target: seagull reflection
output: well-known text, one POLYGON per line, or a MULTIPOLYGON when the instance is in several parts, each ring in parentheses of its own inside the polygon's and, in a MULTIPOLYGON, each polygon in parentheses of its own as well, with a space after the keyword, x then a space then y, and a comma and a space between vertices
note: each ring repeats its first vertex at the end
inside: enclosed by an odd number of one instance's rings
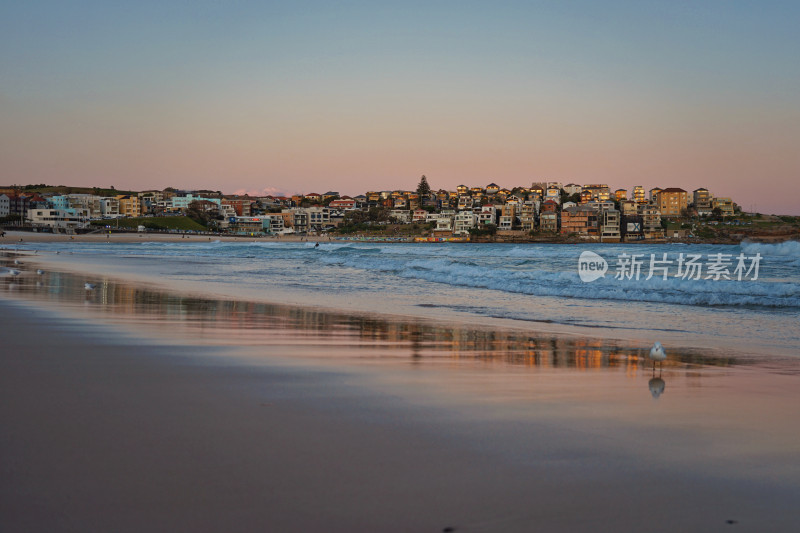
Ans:
POLYGON ((665 389, 665 382, 660 376, 658 377, 653 376, 648 382, 648 387, 651 394, 654 399, 658 399, 663 393, 665 389))

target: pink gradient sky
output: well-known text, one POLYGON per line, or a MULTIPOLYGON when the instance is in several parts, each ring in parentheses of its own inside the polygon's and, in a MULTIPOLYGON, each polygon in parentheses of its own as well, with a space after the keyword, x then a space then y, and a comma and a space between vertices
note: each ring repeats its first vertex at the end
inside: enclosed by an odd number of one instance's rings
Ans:
POLYGON ((371 190, 414 188, 423 173, 434 188, 495 183, 508 187, 546 180, 582 183, 603 182, 614 188, 655 187, 709 188, 716 195, 729 196, 749 210, 800 215, 800 71, 797 60, 800 40, 791 22, 800 14, 792 3, 705 2, 702 6, 669 2, 550 3, 412 3, 391 7, 359 2, 238 5, 234 8, 199 1, 190 13, 179 5, 144 2, 115 5, 88 1, 71 10, 55 1, 4 7, 0 13, 0 184, 39 183, 142 189, 171 187, 239 191, 322 192, 333 190, 352 195, 371 190))

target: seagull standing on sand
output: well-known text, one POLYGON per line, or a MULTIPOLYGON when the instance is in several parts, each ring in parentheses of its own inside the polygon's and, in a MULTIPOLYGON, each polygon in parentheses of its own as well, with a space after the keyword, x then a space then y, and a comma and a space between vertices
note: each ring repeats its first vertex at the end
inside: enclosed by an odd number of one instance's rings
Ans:
POLYGON ((14 269, 9 269, 9 274, 12 276, 16 276, 20 275, 21 271, 14 269))
POLYGON ((650 351, 649 356, 650 359, 653 360, 653 368, 655 368, 655 362, 663 363, 666 358, 666 354, 663 347, 660 342, 656 341, 650 351))
POLYGON ((44 273, 45 272, 41 269, 37 269, 36 273, 39 275, 43 275, 44 273))
POLYGON ((84 286, 85 289, 88 290, 94 290, 96 286, 97 285, 87 282, 86 282, 84 286))

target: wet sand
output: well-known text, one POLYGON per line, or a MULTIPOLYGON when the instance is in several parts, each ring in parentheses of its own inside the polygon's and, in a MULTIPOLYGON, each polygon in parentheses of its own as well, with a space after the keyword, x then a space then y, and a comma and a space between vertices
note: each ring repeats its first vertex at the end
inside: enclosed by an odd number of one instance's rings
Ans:
POLYGON ((100 232, 87 234, 73 235, 19 231, 5 231, 5 236, 0 237, 0 244, 11 244, 21 242, 29 243, 36 242, 120 242, 128 243, 137 242, 205 242, 218 240, 225 242, 328 242, 328 237, 301 236, 289 235, 253 237, 247 236, 168 233, 142 232, 118 232, 106 233, 100 232))
POLYGON ((3 327, 0 384, 0 519, 3 531, 439 531, 759 531, 792 531, 796 523, 795 503, 800 495, 800 418, 796 412, 800 374, 795 360, 722 358, 702 353, 673 353, 661 371, 654 371, 639 348, 598 339, 570 339, 471 329, 233 300, 202 299, 124 283, 110 283, 100 291, 84 291, 81 277, 50 272, 43 281, 0 279, 0 323, 3 327))

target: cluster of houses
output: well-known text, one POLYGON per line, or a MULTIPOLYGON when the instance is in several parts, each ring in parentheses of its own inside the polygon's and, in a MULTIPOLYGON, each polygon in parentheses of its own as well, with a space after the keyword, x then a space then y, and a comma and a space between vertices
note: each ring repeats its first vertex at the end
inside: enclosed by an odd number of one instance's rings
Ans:
POLYGON ((342 196, 333 191, 290 196, 234 196, 211 193, 165 190, 113 196, 101 196, 90 194, 55 194, 47 195, 19 193, 11 189, 0 189, 0 217, 10 217, 30 225, 68 231, 86 227, 91 220, 186 214, 189 209, 205 212, 215 224, 215 230, 234 233, 305 234, 327 231, 346 223, 349 212, 379 208, 394 222, 399 224, 428 223, 432 234, 439 236, 463 236, 480 229, 489 229, 504 232, 539 232, 591 238, 604 241, 659 239, 664 237, 662 218, 673 219, 688 216, 733 216, 735 205, 730 198, 713 197, 707 189, 699 188, 690 193, 680 188, 654 188, 647 191, 641 186, 634 187, 630 196, 625 189, 611 190, 607 184, 566 184, 547 182, 508 190, 491 183, 485 187, 460 186, 454 191, 440 190, 421 195, 414 191, 375 191, 354 197, 342 196))

